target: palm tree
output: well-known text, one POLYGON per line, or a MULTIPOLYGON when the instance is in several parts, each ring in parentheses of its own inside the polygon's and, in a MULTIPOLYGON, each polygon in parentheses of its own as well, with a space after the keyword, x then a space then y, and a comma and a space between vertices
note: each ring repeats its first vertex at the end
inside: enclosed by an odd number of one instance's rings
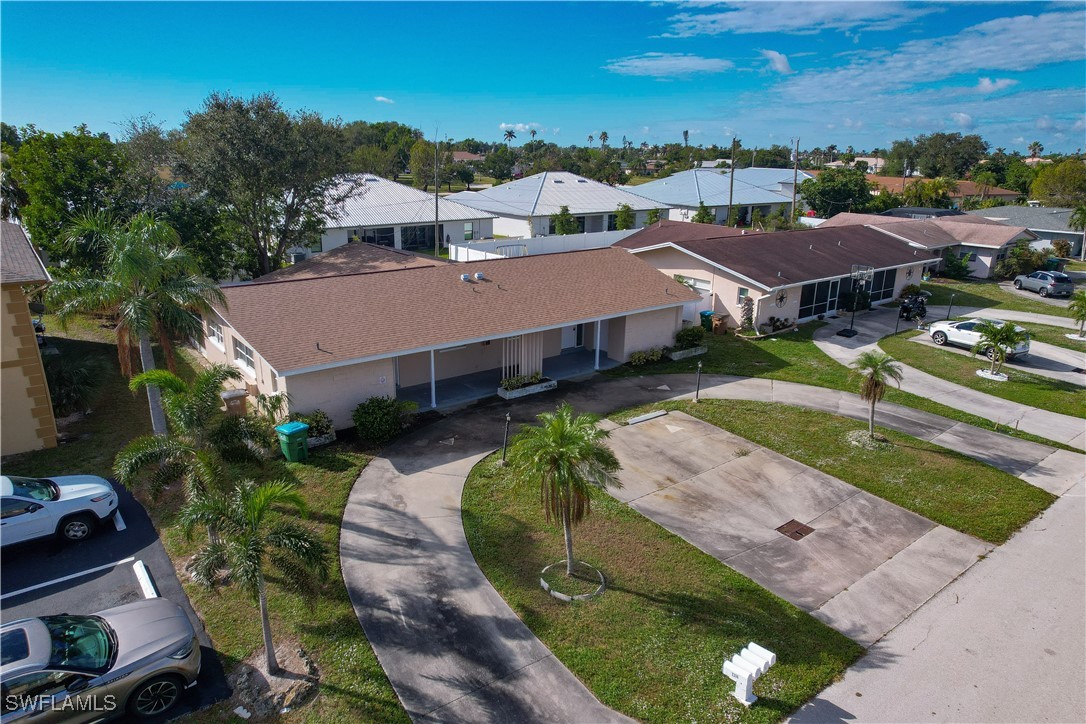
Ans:
POLYGON ((1028 144, 1028 149, 1030 153, 1030 159, 1036 159, 1042 151, 1043 153, 1044 147, 1039 141, 1035 141, 1028 144))
MULTIPOLYGON (((1079 205, 1070 215, 1068 224, 1071 229, 1081 232, 1086 231, 1086 205, 1079 205)), ((1084 235, 1084 241, 1080 250, 1080 259, 1086 260, 1086 235, 1084 235)))
POLYGON ((975 174, 973 181, 980 187, 981 197, 981 201, 985 200, 987 194, 990 189, 997 184, 998 180, 996 174, 990 171, 983 171, 975 174))
POLYGON ((531 139, 533 140, 535 139, 537 134, 537 130, 533 128, 529 130, 529 134, 531 139))
POLYGON ((241 372, 232 366, 220 364, 201 370, 190 383, 166 370, 152 370, 139 374, 130 381, 130 388, 135 391, 152 385, 161 390, 165 412, 169 425, 169 435, 143 435, 128 443, 117 455, 114 462, 114 474, 125 487, 144 486, 153 497, 164 487, 178 481, 184 484, 188 497, 223 488, 223 461, 254 460, 251 445, 260 441, 262 434, 257 424, 247 418, 228 416, 220 411, 220 393, 226 381, 242 379, 241 372))
POLYGON ((861 399, 870 402, 869 421, 869 436, 874 438, 875 407, 877 402, 881 401, 891 381, 900 385, 903 374, 901 367, 893 358, 878 350, 862 352, 850 366, 855 372, 863 377, 860 390, 861 399))
POLYGON ((1079 336, 1082 337, 1086 336, 1086 290, 1078 290, 1073 294, 1069 303, 1068 308, 1075 320, 1080 323, 1080 327, 1079 336))
POLYGON ((516 132, 512 129, 506 129, 504 133, 504 140, 508 145, 510 141, 516 139, 516 132))
POLYGON ((179 521, 185 534, 189 539, 197 526, 215 526, 222 539, 203 546, 192 558, 192 576, 195 581, 209 587, 220 584, 220 571, 225 571, 259 602, 268 673, 279 672, 270 625, 264 567, 270 562, 286 587, 303 592, 311 592, 314 579, 322 581, 327 577, 329 565, 328 549, 315 532, 272 513, 275 507, 289 507, 304 515, 307 508, 294 483, 279 480, 256 485, 253 481, 241 481, 229 496, 211 495, 193 498, 179 511, 179 521))
POLYGON ((593 135, 590 134, 588 137, 588 145, 591 147, 595 139, 593 135))
POLYGON ((684 147, 688 146, 689 132, 689 130, 683 130, 682 134, 684 147))
POLYGON ((882 166, 879 161, 884 151, 880 148, 874 148, 872 151, 872 155, 875 160, 874 166, 873 173, 877 174, 881 173, 882 166))
POLYGON ((587 413, 576 415, 571 405, 563 402, 554 413, 540 413, 537 418, 541 424, 537 426, 525 426, 512 440, 509 447, 509 461, 516 476, 523 481, 538 481, 541 501, 548 523, 557 518, 562 522, 566 552, 567 575, 573 575, 572 527, 590 514, 591 497, 594 489, 621 485, 613 475, 620 467, 614 453, 601 442, 609 436, 609 432, 598 427, 598 417, 587 413))
POLYGON ((605 131, 601 131, 599 135, 599 139, 601 143, 601 148, 605 148, 609 139, 609 134, 605 131))
MULTIPOLYGON (((66 243, 74 244, 90 236, 100 248, 104 261, 104 270, 53 283, 47 293, 48 302, 58 306, 57 314, 63 327, 76 313, 107 313, 114 319, 120 369, 125 376, 133 377, 133 341, 137 341, 143 371, 155 369, 151 341, 152 334, 159 341, 169 368, 175 370, 173 340, 202 336, 202 322, 198 315, 210 312, 213 304, 225 306, 225 298, 214 282, 199 275, 196 260, 179 245, 179 236, 169 225, 153 214, 141 213, 125 224, 118 223, 106 214, 100 213, 79 218, 66 232, 66 243)), ((157 388, 150 385, 148 395, 154 434, 166 434, 166 422, 157 388)))
POLYGON ((1028 339, 1028 332, 1020 329, 1012 322, 1005 322, 1001 324, 984 319, 973 328, 981 336, 971 350, 973 354, 984 353, 991 361, 991 366, 989 372, 993 376, 998 374, 1006 358, 1006 354, 1028 339))

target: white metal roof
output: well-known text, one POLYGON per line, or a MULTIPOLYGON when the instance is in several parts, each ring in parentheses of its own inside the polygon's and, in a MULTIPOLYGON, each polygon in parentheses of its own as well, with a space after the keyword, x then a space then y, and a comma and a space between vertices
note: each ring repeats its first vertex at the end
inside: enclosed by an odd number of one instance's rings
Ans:
MULTIPOLYGON (((354 179, 360 186, 347 200, 336 216, 328 221, 327 228, 353 228, 434 223, 434 195, 372 174, 364 174, 354 179)), ((466 221, 493 218, 492 214, 462 205, 443 197, 438 200, 439 221, 444 222, 466 221)))
POLYGON ((750 184, 736 174, 733 193, 730 173, 721 173, 715 169, 692 169, 637 186, 638 193, 660 202, 674 206, 695 207, 702 203, 709 207, 753 205, 791 202, 790 194, 786 195, 777 190, 773 190, 750 184))
POLYGON ((548 216, 559 213, 561 206, 566 206, 573 215, 612 213, 622 204, 626 204, 636 211, 660 208, 661 204, 643 196, 571 173, 551 171, 538 174, 479 191, 454 194, 447 198, 501 216, 527 217, 548 216))
MULTIPOLYGON (((787 169, 760 167, 735 169, 735 176, 737 181, 741 180, 751 185, 771 190, 782 191, 784 185, 791 185, 796 174, 792 169, 787 169)), ((815 176, 799 169, 796 183, 800 183, 815 176)))

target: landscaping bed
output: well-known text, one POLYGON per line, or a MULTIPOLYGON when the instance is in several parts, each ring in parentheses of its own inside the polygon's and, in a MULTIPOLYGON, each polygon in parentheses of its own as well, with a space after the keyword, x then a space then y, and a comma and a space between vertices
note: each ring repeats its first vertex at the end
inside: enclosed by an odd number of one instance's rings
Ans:
POLYGON ((1086 418, 1086 390, 1077 385, 1033 374, 1005 365, 1002 370, 1010 379, 1004 382, 993 381, 977 376, 976 370, 990 368, 990 362, 982 355, 972 357, 955 354, 908 341, 918 335, 914 330, 883 338, 878 344, 884 351, 903 363, 942 379, 1009 401, 1074 417, 1086 418))
POLYGON ((598 495, 589 517, 574 530, 574 550, 576 557, 600 569, 607 578, 607 590, 601 596, 581 603, 558 602, 540 588, 540 569, 564 556, 561 527, 546 524, 535 485, 512 486, 510 474, 492 455, 475 467, 466 482, 463 498, 463 525, 474 556, 491 583, 532 630, 570 670, 582 680, 604 704, 642 721, 778 721, 840 676, 863 652, 860 646, 607 495, 598 495), (721 674, 721 664, 753 640, 778 654, 778 662, 753 687, 760 700, 748 710, 731 696, 735 684, 721 674))
POLYGON ((855 446, 847 439, 850 432, 868 430, 865 422, 777 403, 704 399, 699 403, 676 401, 638 407, 609 417, 617 422, 653 409, 679 410, 830 475, 941 524, 998 545, 1055 501, 1054 496, 1005 472, 954 451, 891 430, 876 428, 891 444, 870 449, 855 446))

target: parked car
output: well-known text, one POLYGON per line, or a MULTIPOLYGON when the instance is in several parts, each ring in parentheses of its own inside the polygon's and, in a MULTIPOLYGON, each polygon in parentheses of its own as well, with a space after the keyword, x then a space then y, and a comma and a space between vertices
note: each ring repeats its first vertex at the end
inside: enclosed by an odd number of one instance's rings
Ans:
POLYGON ((1075 290, 1074 283, 1069 276, 1060 272, 1048 271, 1037 271, 1029 275, 1018 275, 1013 282, 1013 286, 1017 289, 1023 289, 1037 292, 1041 297, 1054 296, 1070 296, 1075 290))
POLYGON ((73 542, 82 540, 91 534, 98 525, 114 516, 117 512, 118 496, 108 481, 100 477, 87 475, 59 476, 48 478, 34 478, 4 475, 0 480, 0 545, 8 545, 54 535, 73 542))
MULTIPOLYGON (((950 344, 971 349, 981 340, 981 334, 975 329, 980 323, 987 322, 1000 326, 1005 322, 998 320, 974 318, 963 321, 941 321, 932 323, 929 327, 929 333, 933 342, 938 345, 950 344)), ((1028 338, 1014 349, 1006 351, 1006 359, 1009 360, 1029 354, 1030 343, 1028 338)), ((982 350, 989 360, 992 356, 992 348, 982 350)), ((1017 330, 1025 332, 1023 328, 1016 326, 1017 330)))
POLYGON ((79 722, 107 719, 127 714, 139 717, 157 716, 174 706, 184 689, 194 686, 200 670, 201 652, 194 628, 180 606, 166 599, 152 598, 105 610, 92 615, 65 614, 23 619, 4 624, 0 629, 3 669, 0 679, 3 723, 25 720, 79 722))

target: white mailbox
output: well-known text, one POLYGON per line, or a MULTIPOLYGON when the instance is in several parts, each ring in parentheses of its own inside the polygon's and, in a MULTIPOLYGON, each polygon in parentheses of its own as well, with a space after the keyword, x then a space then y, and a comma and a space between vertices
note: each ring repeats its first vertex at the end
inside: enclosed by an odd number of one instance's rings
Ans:
POLYGON ((776 654, 751 641, 740 653, 725 661, 722 668, 723 674, 733 680, 736 684, 733 694, 741 703, 748 707, 758 699, 752 692, 753 682, 764 674, 776 661, 776 654))

